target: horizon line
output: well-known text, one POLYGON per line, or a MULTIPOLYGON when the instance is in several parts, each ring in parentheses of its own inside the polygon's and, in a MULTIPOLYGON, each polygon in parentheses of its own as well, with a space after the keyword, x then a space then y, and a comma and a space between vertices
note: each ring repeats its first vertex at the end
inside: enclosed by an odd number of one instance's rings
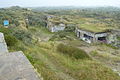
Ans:
POLYGON ((40 8, 45 7, 77 7, 75 8, 84 7, 91 8, 91 7, 95 8, 93 7, 115 7, 120 8, 120 6, 112 6, 108 5, 100 6, 75 6, 71 5, 65 6, 67 5, 55 6, 27 6, 15 5, 10 5, 12 6, 0 7, 1 8, 8 8, 12 7, 17 6, 24 8, 29 8, 42 7, 40 8))

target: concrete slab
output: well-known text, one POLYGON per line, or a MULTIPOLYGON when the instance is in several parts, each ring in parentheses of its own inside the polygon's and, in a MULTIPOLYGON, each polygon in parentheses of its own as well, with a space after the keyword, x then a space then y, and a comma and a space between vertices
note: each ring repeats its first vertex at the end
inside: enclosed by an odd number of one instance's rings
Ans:
POLYGON ((40 80, 32 65, 31 64, 24 54, 20 51, 19 52, 15 52, 6 54, 2 54, 0 57, 0 80, 40 80))

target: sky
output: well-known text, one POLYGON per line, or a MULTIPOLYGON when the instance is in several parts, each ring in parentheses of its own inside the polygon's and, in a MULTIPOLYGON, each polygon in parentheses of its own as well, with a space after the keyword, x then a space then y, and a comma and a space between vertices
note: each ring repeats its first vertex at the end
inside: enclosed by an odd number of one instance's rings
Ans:
POLYGON ((14 6, 29 7, 38 7, 53 6, 51 7, 58 6, 81 6, 85 7, 86 6, 87 7, 92 6, 90 7, 95 6, 111 6, 120 7, 120 0, 0 0, 0 7, 7 7, 14 6))

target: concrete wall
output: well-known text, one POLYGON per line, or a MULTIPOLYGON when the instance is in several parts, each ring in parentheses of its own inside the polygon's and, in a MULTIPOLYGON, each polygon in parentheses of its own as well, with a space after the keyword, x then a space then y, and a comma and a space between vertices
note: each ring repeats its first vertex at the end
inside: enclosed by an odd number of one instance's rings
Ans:
POLYGON ((79 32, 83 34, 86 34, 90 36, 94 37, 94 33, 85 31, 83 30, 77 29, 77 32, 79 32))
POLYGON ((8 51, 6 43, 4 39, 4 37, 3 33, 0 33, 0 51, 1 53, 0 54, 8 53, 8 51))
POLYGON ((50 27, 50 31, 53 32, 63 31, 65 28, 66 27, 57 26, 53 26, 55 27, 50 27))
POLYGON ((77 37, 83 40, 88 43, 91 43, 95 40, 94 37, 95 36, 94 33, 85 31, 78 29, 76 29, 76 31, 77 37), (84 33, 85 34, 91 37, 90 39, 84 37, 84 33))
POLYGON ((106 36, 107 38, 108 34, 109 33, 98 33, 100 34, 95 34, 96 39, 98 37, 102 37, 106 36))

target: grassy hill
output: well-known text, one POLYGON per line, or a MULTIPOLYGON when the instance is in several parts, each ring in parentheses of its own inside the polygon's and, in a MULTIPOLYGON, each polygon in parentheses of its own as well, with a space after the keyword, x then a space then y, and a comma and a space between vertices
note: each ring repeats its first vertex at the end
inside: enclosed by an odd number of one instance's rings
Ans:
MULTIPOLYGON (((82 41, 70 39, 68 38, 62 40, 56 41, 40 41, 37 40, 38 37, 45 39, 44 36, 48 37, 49 39, 52 35, 53 37, 53 33, 49 33, 45 28, 40 28, 34 27, 30 28, 23 34, 20 35, 24 37, 23 40, 19 40, 19 39, 20 38, 16 37, 18 41, 15 45, 10 45, 9 48, 10 51, 18 50, 22 50, 28 58, 35 68, 42 76, 45 80, 98 80, 96 79, 103 80, 119 80, 120 78, 117 73, 113 72, 110 68, 106 67, 103 63, 100 63, 100 62, 90 58, 89 56, 84 50, 76 48, 77 46, 81 46, 85 45, 82 41), (36 38, 27 37, 28 32, 30 36, 36 36, 36 38), (78 58, 74 57, 75 53, 78 58), (69 42, 70 44, 67 46, 66 44, 69 42), (86 57, 80 55, 82 55, 83 54, 88 57, 86 57), (64 44, 63 46, 60 45, 61 43, 64 44), (59 47, 63 48, 62 51, 59 47), (41 34, 42 32, 42 36, 41 34), (30 38, 30 42, 29 40, 30 38), (76 46, 75 44, 76 42, 76 46), (64 46, 65 44, 66 46, 64 46), (80 57, 77 56, 81 56, 80 57), (79 52, 76 52, 77 51, 79 52), (78 53, 80 54, 77 54, 78 53)), ((69 35, 73 38, 75 37, 73 35, 69 35)), ((18 30, 19 32, 19 28, 14 30, 18 30)))
MULTIPOLYGON (((29 10, 18 7, 11 7, 13 8, 3 9, 2 8, 1 13, 2 17, 9 16, 6 18, 11 20, 13 15, 15 17, 14 19, 20 24, 15 26, 17 27, 12 26, 7 29, 8 28, 3 28, 3 26, 0 27, 0 32, 2 32, 5 34, 5 38, 9 49, 11 51, 17 51, 22 50, 28 58, 38 72, 39 73, 41 74, 44 79, 45 80, 120 80, 120 78, 117 73, 113 71, 111 67, 109 67, 110 62, 111 60, 114 65, 116 63, 114 62, 119 62, 119 56, 120 54, 119 49, 114 48, 109 45, 102 44, 96 45, 98 44, 88 44, 80 40, 75 36, 74 32, 68 31, 67 30, 60 32, 56 33, 52 33, 48 31, 45 27, 45 20, 46 20, 43 14, 49 14, 54 13, 54 16, 55 15, 64 16, 63 18, 67 19, 68 20, 82 23, 86 22, 91 23, 90 21, 98 21, 98 23, 103 21, 105 19, 96 19, 97 16, 94 15, 93 17, 89 19, 87 15, 88 15, 88 12, 92 15, 93 14, 86 10, 87 14, 82 14, 86 11, 83 11, 76 10, 68 11, 70 10, 64 11, 61 10, 61 13, 58 13, 59 11, 55 13, 52 9, 51 13, 50 11, 46 12, 37 12, 29 11, 29 10), (21 23, 19 23, 22 19, 23 23, 26 18, 28 18, 30 23, 29 24, 28 28, 22 28, 21 23), (116 56, 112 53, 116 53, 117 52, 116 56), (108 54, 103 54, 106 52, 108 54), (107 63, 108 59, 110 61, 107 63), (71 13, 66 13, 66 12, 70 12, 71 13), (11 14, 7 14, 7 12, 9 13, 11 14), (64 17, 66 16, 67 18, 64 17)), ((116 23, 114 23, 114 25, 119 25, 116 23)), ((15 22, 14 22, 10 24, 15 24, 15 22)))

